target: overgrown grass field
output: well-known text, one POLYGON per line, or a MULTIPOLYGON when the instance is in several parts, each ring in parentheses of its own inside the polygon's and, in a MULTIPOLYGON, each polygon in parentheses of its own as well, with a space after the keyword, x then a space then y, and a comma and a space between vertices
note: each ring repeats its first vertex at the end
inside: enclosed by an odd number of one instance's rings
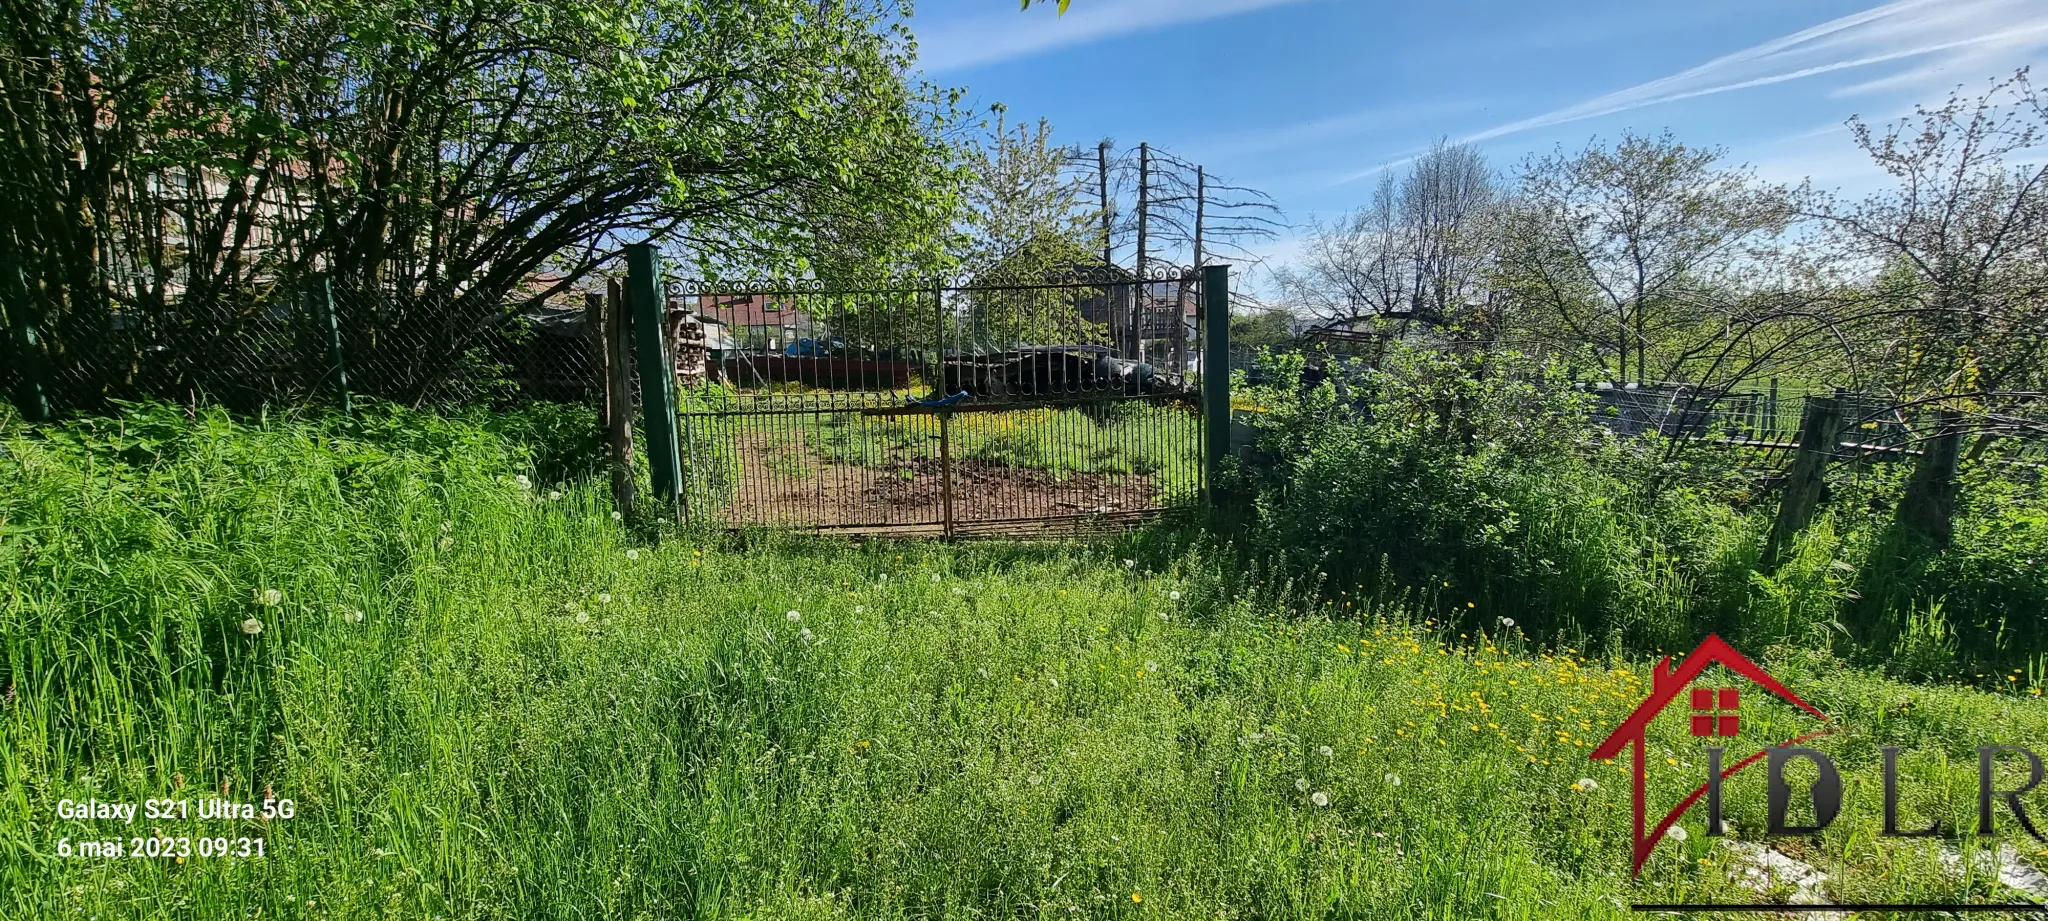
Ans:
MULTIPOLYGON (((646 535, 615 519, 600 486, 530 447, 532 426, 371 413, 359 422, 275 419, 259 424, 150 411, 0 437, 0 918, 1624 918, 1628 902, 1783 898, 1743 884, 1740 860, 1693 820, 1630 882, 1626 776, 1586 755, 1645 693, 1647 661, 1533 647, 1515 627, 1445 628, 1388 594, 1305 584, 1227 564, 1226 549, 1156 531, 1097 546, 874 544, 646 535), (292 798, 295 816, 273 821, 64 821, 57 802, 221 795, 292 798), (153 836, 262 836, 266 858, 59 858, 59 842, 153 836)), ((1966 861, 1950 871, 1940 855, 1984 846, 1977 838, 1878 839, 1877 745, 1904 745, 1907 823, 1974 827, 1977 744, 2048 742, 2048 707, 2024 681, 2002 692, 1891 682, 1817 654, 1777 649, 1766 665, 1844 727, 1821 743, 1844 769, 1849 806, 1828 833, 1791 842, 1841 898, 1974 899, 2013 895, 1966 861)), ((1674 712, 1653 729, 1652 797, 1672 804, 1702 777, 1697 745, 1674 712)), ((1812 727, 1788 708, 1755 700, 1736 746, 1759 747, 1812 727)), ((1747 837, 1762 829, 1762 777, 1730 781, 1730 821, 1747 837)))

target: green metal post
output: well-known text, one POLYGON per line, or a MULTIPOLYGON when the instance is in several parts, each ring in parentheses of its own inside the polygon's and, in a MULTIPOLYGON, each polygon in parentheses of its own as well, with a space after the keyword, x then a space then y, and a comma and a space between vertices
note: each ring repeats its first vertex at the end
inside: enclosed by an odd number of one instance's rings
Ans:
POLYGON ((352 402, 339 331, 339 324, 330 276, 321 276, 315 295, 319 309, 321 326, 326 340, 328 365, 327 374, 336 392, 340 409, 344 416, 352 415, 352 402))
POLYGON ((30 303, 30 295, 21 266, 11 252, 7 259, 4 276, 0 276, 0 316, 4 316, 13 328, 15 342, 11 344, 18 358, 17 368, 21 378, 16 407, 27 420, 40 422, 50 418, 51 411, 43 379, 45 364, 39 330, 30 303))
POLYGON ((628 277, 626 294, 633 320, 633 331, 641 381, 640 388, 652 488, 658 498, 672 503, 678 499, 681 484, 680 449, 677 433, 677 400, 672 363, 664 339, 666 323, 658 253, 653 243, 640 243, 627 246, 628 277))
POLYGON ((1205 431, 1204 470, 1205 489, 1212 507, 1216 504, 1222 459, 1228 454, 1230 441, 1229 284, 1229 266, 1203 266, 1202 299, 1202 322, 1203 328, 1201 389, 1205 431))

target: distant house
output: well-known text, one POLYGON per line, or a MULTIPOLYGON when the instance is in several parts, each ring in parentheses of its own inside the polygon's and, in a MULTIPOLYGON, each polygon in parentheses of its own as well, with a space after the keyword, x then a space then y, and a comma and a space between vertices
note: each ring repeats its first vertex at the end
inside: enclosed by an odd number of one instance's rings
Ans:
POLYGON ((776 295, 753 294, 749 295, 702 295, 698 297, 697 312, 702 318, 723 326, 731 348, 777 351, 801 337, 811 335, 814 329, 812 316, 776 295))

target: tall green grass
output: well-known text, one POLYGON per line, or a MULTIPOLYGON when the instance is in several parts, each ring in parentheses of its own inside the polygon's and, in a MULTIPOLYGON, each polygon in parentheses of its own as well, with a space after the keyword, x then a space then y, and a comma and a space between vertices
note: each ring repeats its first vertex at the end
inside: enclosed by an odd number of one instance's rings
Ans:
POLYGON ((1676 452, 1658 438, 1603 438, 1585 423, 1586 408, 1551 366, 1512 355, 1460 356, 1397 348, 1382 368, 1347 372, 1345 388, 1302 385, 1300 358, 1279 362, 1278 383, 1252 393, 1270 412, 1256 415, 1261 453, 1242 475, 1254 507, 1245 546, 1254 555, 1283 559, 1296 572, 1323 572, 1330 586, 1385 594, 1407 591, 1446 621, 1487 628, 1508 619, 1557 644, 1646 651, 1688 647, 1712 631, 1758 648, 1783 642, 1816 646, 1907 678, 1967 681, 1989 686, 2048 679, 2048 499, 2038 470, 1986 461, 1966 467, 1955 545, 1937 553, 1892 537, 1891 507, 1902 487, 1905 464, 1837 464, 1829 469, 1830 499, 1783 560, 1768 567, 1759 559, 1778 503, 1757 472, 1730 450, 1695 444, 1676 452))
MULTIPOLYGON (((758 537, 739 545, 674 533, 647 545, 614 519, 596 483, 542 477, 530 439, 546 426, 397 415, 357 423, 283 418, 253 424, 149 411, 40 431, 8 426, 0 465, 0 745, 0 918, 1478 918, 1622 917, 1628 900, 1750 899, 1725 851, 1700 834, 1662 848, 1639 884, 1626 881, 1627 784, 1585 753, 1644 691, 1640 661, 1531 649, 1521 632, 1449 629, 1392 600, 1314 594, 1280 571, 1224 571, 1222 555, 1151 533, 1103 545, 848 544, 758 537), (292 797, 299 809, 289 821, 114 824, 57 820, 59 799, 184 797, 225 791, 230 798, 292 797), (158 833, 265 836, 267 859, 99 860, 55 857, 58 841, 158 833)), ((2030 696, 1899 685, 1786 650, 1771 667, 1850 726, 1834 745, 1852 785, 1851 814, 1805 852, 1849 891, 1880 889, 1903 898, 1987 898, 1996 884, 1942 872, 1932 843, 1872 840, 1872 745, 1911 747, 1911 815, 1975 816, 1973 743, 2048 738, 2048 708, 2030 696)), ((1697 745, 1677 723, 1658 724, 1653 792, 1668 803, 1697 780, 1697 745)), ((1744 717, 1762 740, 1802 725, 1786 709, 1759 701, 1744 717)), ((1757 828, 1762 784, 1731 785, 1730 814, 1741 829, 1757 828)))

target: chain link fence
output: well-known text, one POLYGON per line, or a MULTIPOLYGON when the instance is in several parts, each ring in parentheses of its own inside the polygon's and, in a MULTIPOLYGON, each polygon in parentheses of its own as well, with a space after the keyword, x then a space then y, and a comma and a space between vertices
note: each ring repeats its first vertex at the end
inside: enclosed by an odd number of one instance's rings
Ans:
POLYGON ((182 297, 155 308, 125 308, 90 314, 66 314, 15 340, 18 361, 8 361, 3 384, 21 407, 37 392, 54 416, 101 412, 121 401, 167 400, 185 403, 210 403, 245 412, 283 405, 330 403, 367 396, 411 406, 496 405, 523 400, 590 401, 600 388, 595 353, 579 294, 549 300, 486 298, 481 295, 430 296, 346 285, 318 278, 256 290, 240 290, 182 297))

